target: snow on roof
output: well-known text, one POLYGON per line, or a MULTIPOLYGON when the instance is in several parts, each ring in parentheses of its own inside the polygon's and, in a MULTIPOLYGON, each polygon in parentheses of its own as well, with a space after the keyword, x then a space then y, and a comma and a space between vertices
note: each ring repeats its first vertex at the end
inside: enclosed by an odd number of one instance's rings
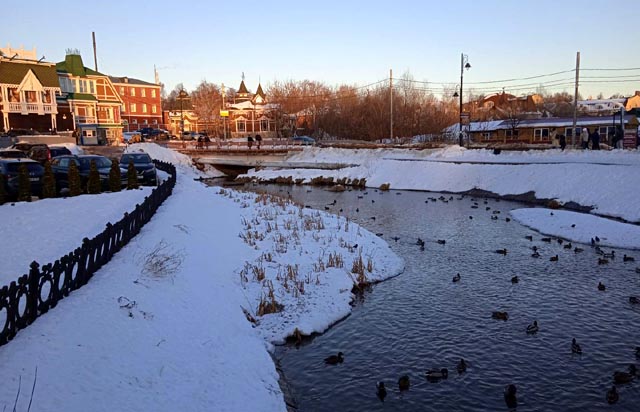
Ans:
MULTIPOLYGON (((516 128, 539 127, 572 127, 573 123, 573 118, 542 118, 538 119, 527 119, 518 121, 516 128)), ((497 121, 473 122, 470 123, 469 130, 471 133, 478 132, 484 132, 500 130, 511 129, 512 125, 509 120, 495 120, 497 121)), ((581 117, 577 119, 577 126, 611 125, 620 124, 619 116, 600 116, 592 117, 581 117)), ((443 132, 457 134, 459 130, 459 122, 446 128, 443 132)), ((627 125, 633 117, 633 115, 625 115, 624 121, 627 125)))

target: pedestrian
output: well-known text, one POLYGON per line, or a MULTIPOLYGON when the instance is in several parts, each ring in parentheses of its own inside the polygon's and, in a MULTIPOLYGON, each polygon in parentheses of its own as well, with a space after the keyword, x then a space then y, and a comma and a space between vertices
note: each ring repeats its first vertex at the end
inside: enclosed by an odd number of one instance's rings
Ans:
POLYGON ((587 150, 588 149, 589 137, 589 130, 585 127, 584 127, 581 132, 581 136, 582 148, 583 150, 587 150))
POLYGON ((211 140, 207 134, 204 138, 204 144, 206 149, 208 150, 209 148, 209 146, 211 142, 211 140))
POLYGON ((590 136, 591 141, 592 145, 592 150, 600 150, 599 141, 600 143, 600 136, 598 132, 598 129, 597 126, 594 130, 594 131, 590 136))
POLYGON ((559 141, 562 152, 566 147, 566 136, 563 134, 559 134, 559 141))
POLYGON ((259 150, 261 147, 262 138, 260 134, 257 134, 255 137, 255 139, 257 143, 257 149, 259 150))
POLYGON ((614 148, 622 149, 625 147, 623 146, 624 134, 622 128, 623 127, 617 126, 616 127, 615 133, 613 139, 614 145, 613 143, 614 148))
POLYGON ((247 141, 248 149, 251 150, 253 144, 253 140, 254 141, 252 136, 250 135, 247 136, 247 141))
POLYGON ((202 149, 203 147, 203 138, 202 136, 198 136, 197 141, 197 149, 202 149))

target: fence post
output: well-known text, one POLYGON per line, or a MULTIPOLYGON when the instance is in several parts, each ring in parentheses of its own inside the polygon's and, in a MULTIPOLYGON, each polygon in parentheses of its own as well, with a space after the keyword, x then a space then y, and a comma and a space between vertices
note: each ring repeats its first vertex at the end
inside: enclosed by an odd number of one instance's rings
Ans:
POLYGON ((28 280, 27 307, 27 324, 31 324, 37 318, 38 306, 39 284, 40 275, 39 266, 40 266, 35 260, 30 264, 30 268, 28 280))

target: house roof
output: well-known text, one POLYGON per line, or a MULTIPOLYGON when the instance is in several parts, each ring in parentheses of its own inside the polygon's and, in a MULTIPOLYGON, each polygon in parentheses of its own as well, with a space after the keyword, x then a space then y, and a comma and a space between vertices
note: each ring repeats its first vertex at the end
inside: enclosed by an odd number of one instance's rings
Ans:
POLYGON ((241 93, 248 94, 249 92, 245 85, 244 80, 242 80, 239 88, 237 92, 237 93, 241 93))
POLYGON ((60 88, 56 67, 50 64, 26 63, 0 60, 0 83, 19 85, 30 70, 34 73, 43 87, 53 87, 60 88))
POLYGON ((264 93, 260 83, 259 84, 256 93, 256 95, 258 95, 262 97, 264 99, 266 99, 266 97, 265 93, 264 93))
MULTIPOLYGON (((520 120, 515 127, 519 129, 524 128, 572 127, 573 123, 573 118, 542 118, 538 119, 530 119, 520 120)), ((471 122, 469 126, 470 133, 479 132, 489 132, 493 131, 511 129, 512 125, 509 120, 496 120, 498 121, 475 122, 471 122)), ((577 118, 576 125, 580 127, 613 125, 620 122, 619 116, 593 116, 589 117, 581 117, 577 118)), ((459 130, 459 122, 446 128, 443 132, 457 134, 459 130)), ((625 115, 624 120, 625 124, 633 124, 635 117, 634 115, 625 115)))
POLYGON ((160 86, 154 83, 148 82, 138 79, 128 77, 124 76, 124 77, 109 76, 110 79, 112 83, 117 84, 131 84, 138 85, 151 86, 160 87, 160 86))
POLYGON ((56 64, 56 71, 63 73, 68 73, 77 76, 83 77, 89 75, 98 75, 103 76, 103 74, 94 70, 84 67, 82 59, 80 55, 76 54, 67 54, 64 61, 56 64))
POLYGON ((98 100, 94 95, 85 93, 67 93, 67 95, 66 99, 69 100, 81 100, 96 101, 98 100))

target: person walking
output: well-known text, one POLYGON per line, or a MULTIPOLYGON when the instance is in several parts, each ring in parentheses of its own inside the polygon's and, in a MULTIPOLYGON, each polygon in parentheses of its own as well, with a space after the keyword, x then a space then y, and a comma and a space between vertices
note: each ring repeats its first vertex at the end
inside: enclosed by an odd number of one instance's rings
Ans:
POLYGON ((255 139, 257 143, 257 149, 259 150, 261 147, 262 138, 260 134, 257 134, 255 137, 255 139))
POLYGON ((585 150, 589 149, 588 148, 589 138, 589 130, 585 127, 584 127, 581 132, 582 149, 585 150))
POLYGON ((563 134, 559 134, 559 142, 561 150, 562 150, 563 152, 566 147, 566 136, 563 134))
POLYGON ((599 141, 600 143, 600 136, 598 132, 598 128, 596 127, 590 137, 592 145, 592 150, 600 150, 599 141))
POLYGON ((249 150, 251 150, 253 143, 254 140, 252 136, 250 135, 248 135, 247 138, 247 145, 249 150))

